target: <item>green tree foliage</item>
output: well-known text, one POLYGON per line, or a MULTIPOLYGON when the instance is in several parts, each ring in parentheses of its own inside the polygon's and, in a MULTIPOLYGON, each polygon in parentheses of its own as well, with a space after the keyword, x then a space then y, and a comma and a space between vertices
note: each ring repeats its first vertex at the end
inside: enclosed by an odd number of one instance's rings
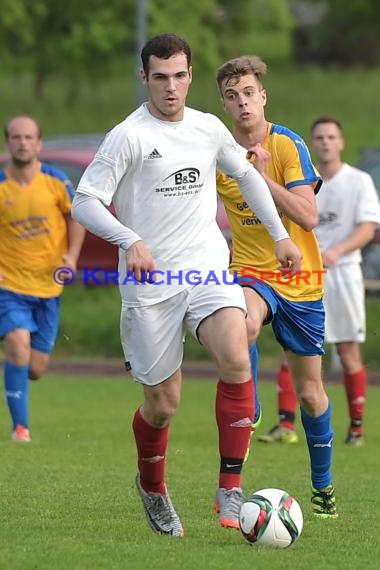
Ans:
MULTIPOLYGON (((71 103, 75 100, 83 78, 105 77, 114 67, 115 62, 135 60, 135 47, 137 42, 136 15, 139 0, 113 0, 107 3, 102 0, 67 0, 63 1, 43 0, 0 0, 0 45, 3 67, 13 73, 28 70, 33 74, 35 96, 42 100, 47 79, 56 76, 65 76, 67 95, 71 103)), ((282 60, 289 52, 290 34, 292 23, 286 0, 188 0, 169 2, 165 0, 145 0, 147 15, 147 35, 152 36, 158 33, 173 31, 186 38, 192 46, 197 71, 214 70, 225 59, 245 53, 257 53, 270 60, 282 60)))
POLYGON ((170 3, 165 0, 152 0, 149 4, 149 31, 150 35, 167 31, 173 31, 185 37, 191 45, 198 68, 214 70, 223 60, 247 53, 255 53, 271 61, 282 61, 290 57, 293 20, 286 0, 217 0, 186 0, 180 3, 176 2, 170 3))
POLYGON ((321 47, 327 43, 329 47, 328 57, 346 64, 364 63, 373 64, 380 62, 380 44, 379 40, 380 20, 379 0, 351 0, 347 2, 340 0, 331 0, 329 10, 325 21, 318 32, 321 39, 321 47))
POLYGON ((380 19, 379 0, 310 0, 306 2, 298 0, 292 0, 291 4, 294 11, 303 16, 299 19, 296 39, 299 59, 306 61, 313 60, 318 62, 335 63, 346 65, 372 65, 380 63, 380 43, 379 39, 380 19), (307 15, 314 14, 319 15, 315 22, 307 15))
POLYGON ((30 69, 34 73, 35 95, 42 97, 44 83, 49 75, 65 72, 71 83, 72 92, 80 75, 103 74, 110 66, 116 53, 126 49, 129 40, 133 39, 134 15, 134 0, 113 0, 112 6, 101 0, 67 0, 63 2, 53 2, 46 0, 0 0, 0 5, 2 16, 0 22, 0 44, 3 60, 12 71, 30 69))
POLYGON ((153 36, 160 33, 171 32, 176 33, 188 41, 191 46, 197 69, 215 69, 219 58, 219 42, 215 30, 217 22, 218 4, 217 0, 185 0, 182 2, 169 2, 166 0, 150 0, 149 5, 149 36, 153 36))
POLYGON ((293 24, 293 19, 286 0, 238 0, 220 0, 218 10, 218 26, 216 31, 218 39, 219 51, 222 59, 234 57, 244 54, 255 54, 270 62, 281 62, 289 59, 291 51, 291 43, 293 24))

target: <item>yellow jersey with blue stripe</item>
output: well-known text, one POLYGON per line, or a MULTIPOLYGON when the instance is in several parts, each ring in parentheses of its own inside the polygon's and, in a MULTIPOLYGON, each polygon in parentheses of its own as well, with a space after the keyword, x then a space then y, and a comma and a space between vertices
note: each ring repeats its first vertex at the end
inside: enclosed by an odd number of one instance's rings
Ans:
POLYGON ((62 255, 66 253, 68 249, 66 215, 71 213, 71 204, 74 194, 73 186, 64 173, 54 167, 42 163, 37 174, 28 185, 21 185, 7 174, 7 170, 0 171, 0 273, 2 277, 0 287, 15 292, 45 298, 54 297, 62 293, 62 286, 55 282, 53 276, 54 270, 63 265, 62 255))
MULTIPOLYGON (((314 231, 307 232, 280 211, 279 214, 291 238, 303 254, 302 273, 293 277, 284 276, 278 271, 279 262, 275 254, 275 246, 272 238, 264 226, 245 201, 235 180, 223 173, 217 171, 217 186, 218 192, 223 201, 232 231, 233 252, 230 270, 241 276, 252 275, 258 280, 267 282, 283 297, 290 300, 309 301, 320 299, 323 294, 323 266, 320 251, 314 231)), ((289 190, 297 186, 306 185, 312 186, 315 193, 319 191, 322 181, 311 160, 307 146, 298 134, 283 126, 269 123, 266 138, 262 146, 271 154, 268 166, 268 177, 289 190)))

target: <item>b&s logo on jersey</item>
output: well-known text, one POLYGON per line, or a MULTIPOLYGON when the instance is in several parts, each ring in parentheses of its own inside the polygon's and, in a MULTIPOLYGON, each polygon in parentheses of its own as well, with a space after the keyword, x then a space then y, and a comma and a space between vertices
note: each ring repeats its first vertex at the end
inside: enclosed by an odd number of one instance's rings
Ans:
POLYGON ((199 192, 203 185, 202 183, 199 183, 200 171, 196 168, 191 167, 178 170, 165 178, 161 186, 155 189, 156 193, 161 193, 166 197, 172 197, 196 194, 199 192))
POLYGON ((336 213, 331 211, 332 212, 328 212, 322 213, 319 217, 319 224, 322 225, 335 222, 337 218, 337 214, 336 213))

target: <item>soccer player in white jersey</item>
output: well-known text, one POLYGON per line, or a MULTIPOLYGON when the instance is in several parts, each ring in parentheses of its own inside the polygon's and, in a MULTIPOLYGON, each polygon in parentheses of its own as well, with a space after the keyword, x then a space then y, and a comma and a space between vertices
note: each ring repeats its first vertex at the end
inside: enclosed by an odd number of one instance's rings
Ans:
POLYGON ((359 445, 363 443, 363 420, 366 398, 367 373, 362 360, 361 345, 365 340, 366 330, 364 283, 361 268, 361 250, 373 239, 376 228, 380 221, 380 205, 374 184, 370 175, 342 161, 341 154, 344 148, 344 141, 341 124, 335 118, 323 117, 313 123, 311 147, 318 160, 318 167, 324 181, 324 188, 317 200, 319 221, 316 231, 327 273, 325 286, 326 332, 326 342, 335 344, 343 369, 343 377, 347 400, 350 422, 346 439, 346 444, 359 445))
POLYGON ((148 90, 148 100, 109 133, 79 183, 73 209, 75 218, 92 232, 119 246, 119 278, 122 301, 121 336, 126 361, 130 361, 133 377, 143 385, 144 402, 134 415, 133 426, 138 458, 137 486, 149 525, 156 533, 183 536, 183 527, 170 499, 165 478, 169 426, 180 402, 184 331, 187 327, 215 359, 219 373, 215 407, 219 436, 220 470, 216 500, 221 526, 238 528, 238 516, 243 497, 241 486, 241 472, 253 418, 253 395, 245 320, 246 307, 242 288, 236 283, 225 284, 230 252, 216 222, 216 166, 237 179, 248 203, 255 209, 276 243, 276 253, 281 267, 299 271, 302 256, 288 235, 278 215, 266 183, 246 159, 246 151, 236 143, 228 130, 217 117, 185 107, 186 98, 192 78, 191 51, 187 43, 174 34, 162 34, 146 42, 141 54, 143 67, 141 77, 148 90), (115 206, 116 218, 105 208, 112 200, 115 206))
MULTIPOLYGON (((319 222, 315 230, 322 254, 323 263, 327 270, 325 282, 325 341, 335 345, 343 370, 343 380, 347 400, 350 423, 345 441, 347 445, 356 446, 364 445, 363 423, 366 399, 367 375, 361 352, 361 344, 365 342, 366 330, 365 301, 364 283, 361 268, 361 251, 373 238, 375 230, 380 221, 380 208, 375 186, 369 174, 349 165, 341 159, 345 144, 342 127, 339 121, 331 117, 321 117, 314 122, 311 129, 311 148, 317 159, 317 167, 324 181, 317 199, 319 222)), ((291 377, 288 372, 288 379, 279 374, 279 408, 287 414, 293 416, 293 425, 287 426, 294 431, 295 395, 291 377)))

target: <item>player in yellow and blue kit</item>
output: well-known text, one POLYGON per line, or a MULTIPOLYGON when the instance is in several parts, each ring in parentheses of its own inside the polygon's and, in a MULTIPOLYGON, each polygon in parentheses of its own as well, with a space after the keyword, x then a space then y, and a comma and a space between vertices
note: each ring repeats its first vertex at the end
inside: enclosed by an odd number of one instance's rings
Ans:
MULTIPOLYGON (((312 490, 312 509, 315 514, 324 518, 337 517, 331 471, 333 434, 331 424, 331 408, 323 386, 321 371, 321 356, 323 352, 324 325, 323 292, 323 266, 317 241, 313 231, 318 219, 315 196, 321 186, 321 180, 311 161, 308 149, 300 136, 287 128, 270 122, 265 118, 266 91, 261 80, 266 72, 266 64, 257 56, 243 56, 227 62, 218 69, 217 79, 225 110, 232 119, 234 137, 248 152, 256 169, 261 173, 269 187, 285 227, 303 255, 302 271, 295 276, 281 275, 274 253, 273 241, 257 217, 249 208, 234 181, 220 172, 217 179, 218 191, 223 200, 232 230, 233 253, 231 271, 237 272, 241 284, 244 288, 248 310, 247 327, 250 342, 255 342, 263 324, 271 322, 276 338, 282 347, 296 380, 298 398, 301 406, 301 415, 310 454, 312 490)), ((251 348, 253 375, 257 377, 257 352, 254 344, 251 348)))
POLYGON ((30 441, 29 424, 29 401, 28 378, 38 379, 46 370, 55 341, 59 322, 59 309, 62 286, 54 280, 54 271, 63 265, 74 272, 86 230, 70 217, 74 191, 71 183, 63 172, 38 160, 38 154, 42 146, 40 130, 36 121, 29 117, 19 116, 10 120, 5 129, 5 138, 10 156, 10 165, 0 173, 0 338, 4 338, 4 375, 6 398, 13 424, 12 438, 16 441, 30 441))

